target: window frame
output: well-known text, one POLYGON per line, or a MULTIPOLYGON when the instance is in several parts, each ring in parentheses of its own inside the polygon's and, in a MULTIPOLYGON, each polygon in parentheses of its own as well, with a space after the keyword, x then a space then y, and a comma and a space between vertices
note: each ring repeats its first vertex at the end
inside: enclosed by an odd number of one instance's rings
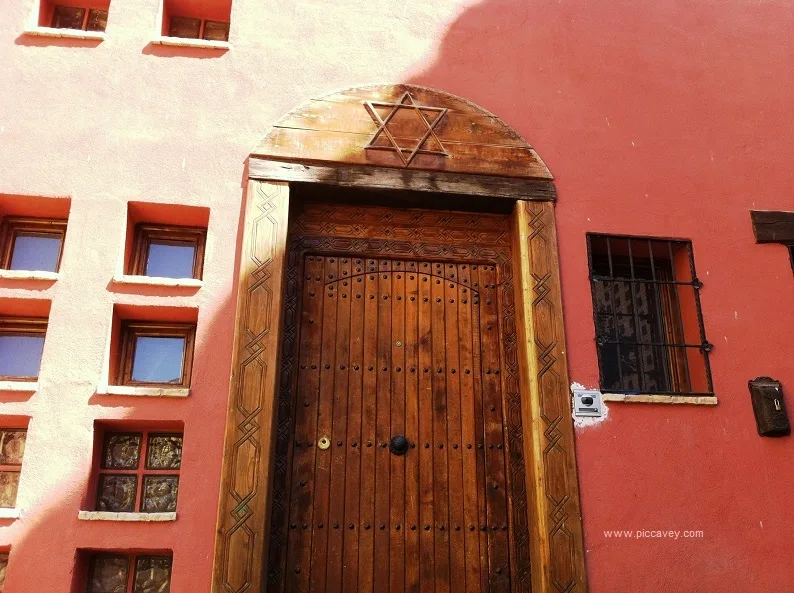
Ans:
MULTIPOLYGON (((152 469, 147 467, 147 459, 149 448, 149 439, 158 436, 180 436, 184 447, 184 432, 161 430, 142 430, 138 431, 112 430, 105 430, 99 440, 99 457, 95 472, 96 492, 94 498, 94 508, 99 511, 99 501, 101 494, 101 479, 102 475, 121 476, 133 475, 136 479, 136 493, 132 511, 110 511, 121 513, 155 513, 160 511, 145 511, 143 507, 145 500, 144 493, 145 478, 149 476, 178 477, 178 484, 181 480, 181 469, 182 461, 180 457, 180 466, 177 470, 173 468, 163 469, 152 469), (117 436, 140 436, 140 445, 138 451, 138 467, 131 469, 105 467, 105 448, 107 440, 110 435, 117 436)), ((161 511, 164 512, 175 512, 177 511, 161 511)))
MULTIPOLYGON (((67 225, 67 219, 32 218, 28 217, 10 217, 3 218, 0 233, 0 269, 9 270, 13 257, 14 247, 16 239, 20 234, 60 235, 61 242, 55 273, 59 273, 64 248, 67 225)), ((29 270, 33 272, 45 270, 29 270)))
POLYGON ((76 6, 61 4, 57 4, 53 3, 52 8, 52 17, 49 26, 52 28, 76 31, 105 32, 109 13, 109 9, 105 9, 85 6, 76 6), (78 30, 72 27, 59 27, 55 24, 59 8, 78 9, 84 11, 81 21, 81 26, 78 30), (89 28, 89 25, 92 21, 92 16, 98 13, 105 13, 105 28, 101 29, 93 28, 89 28))
MULTIPOLYGON (((229 42, 230 21, 221 21, 192 17, 174 15, 169 17, 168 30, 168 36, 180 39, 197 39, 209 41, 214 41, 229 42), (177 25, 174 20, 187 24, 198 22, 198 34, 194 36, 175 35, 177 25), (211 38, 207 36, 207 24, 213 26, 218 25, 225 26, 225 38, 221 39, 211 38)), ((222 30, 223 26, 218 29, 222 30)))
MULTIPOLYGON (((46 344, 46 335, 48 324, 48 318, 22 317, 0 317, 0 335, 10 334, 34 337, 43 336, 46 344)), ((38 371, 35 376, 17 376, 0 374, 0 381, 37 381, 41 371, 41 359, 39 359, 38 371)), ((42 350, 42 359, 43 357, 43 348, 42 350)))
POLYGON ((144 387, 181 388, 186 388, 190 386, 192 371, 195 341, 196 323, 169 323, 134 321, 123 321, 121 329, 121 341, 119 354, 117 380, 118 385, 144 387), (182 371, 180 381, 172 383, 135 381, 132 378, 138 337, 174 337, 185 338, 182 357, 182 371))
POLYGON ((188 278, 201 280, 203 275, 204 255, 207 229, 199 227, 172 226, 141 223, 135 226, 132 251, 129 268, 129 274, 138 276, 153 277, 146 274, 146 269, 150 247, 153 242, 174 242, 193 243, 194 249, 193 274, 188 278))
MULTIPOLYGON (((24 452, 22 458, 19 464, 0 464, 0 473, 18 473, 21 481, 22 468, 24 463, 24 452)), ((0 434, 8 432, 21 432, 25 433, 25 442, 26 444, 28 428, 24 427, 10 427, 6 426, 4 427, 0 427, 0 434)), ((17 508, 18 489, 14 499, 14 505, 9 507, 0 506, 0 508, 11 509, 17 508)), ((17 489, 20 483, 18 481, 17 489)))
MULTIPOLYGON (((589 277, 593 311, 593 318, 599 374, 599 389, 604 393, 632 395, 652 395, 693 397, 714 395, 713 382, 709 358, 709 353, 713 347, 706 338, 700 295, 702 284, 696 275, 692 241, 681 239, 599 233, 586 233, 589 277), (634 286, 639 283, 646 284, 653 292, 655 322, 661 329, 663 336, 661 341, 642 342, 637 336, 636 341, 621 341, 617 322, 614 329, 615 339, 599 335, 599 314, 596 285, 601 282, 625 282, 631 285, 632 315, 635 319, 635 332, 640 332, 637 324, 639 315, 635 308, 636 292, 634 286), (639 377, 644 388, 648 375, 641 357, 643 348, 661 348, 663 353, 665 382, 669 385, 669 390, 625 389, 624 374, 619 370, 621 386, 616 388, 605 385, 605 379, 603 346, 611 344, 618 345, 618 368, 620 368, 620 346, 635 346, 640 353, 639 377), (682 315, 681 298, 677 291, 680 286, 691 286, 693 291, 700 343, 687 343, 685 325, 682 315), (693 391, 688 352, 696 348, 702 356, 706 391, 693 391), (669 257, 663 260, 669 263, 672 277, 668 279, 660 277, 663 269, 654 259, 652 243, 662 243, 667 245, 669 257), (676 278, 674 247, 685 250, 690 278, 688 282, 676 278), (628 257, 612 254, 610 240, 625 241, 628 247, 628 257), (666 311, 668 305, 673 308, 673 302, 666 304, 662 291, 665 287, 674 288, 675 313, 666 311), (632 242, 648 244, 649 257, 632 255, 632 242), (606 275, 596 273, 598 258, 608 259, 610 274, 606 275), (607 242, 607 254, 595 254, 593 246, 594 239, 607 242), (677 389, 682 363, 685 368, 687 389, 677 389), (634 270, 640 268, 649 268, 652 278, 638 278, 634 270), (615 273, 615 267, 627 266, 631 276, 627 278, 615 273), (671 348, 676 355, 670 355, 671 348), (676 338, 670 342, 670 336, 676 338)), ((610 297, 610 307, 615 317, 615 299, 610 297)))
POLYGON ((91 584, 93 580, 96 568, 97 561, 101 558, 120 558, 126 560, 127 564, 127 576, 125 589, 124 593, 134 593, 135 589, 135 578, 137 573, 138 563, 141 559, 160 558, 167 558, 170 560, 169 567, 169 583, 173 578, 173 554, 162 554, 146 552, 127 554, 115 552, 94 552, 89 555, 88 578, 85 591, 91 593, 91 584))

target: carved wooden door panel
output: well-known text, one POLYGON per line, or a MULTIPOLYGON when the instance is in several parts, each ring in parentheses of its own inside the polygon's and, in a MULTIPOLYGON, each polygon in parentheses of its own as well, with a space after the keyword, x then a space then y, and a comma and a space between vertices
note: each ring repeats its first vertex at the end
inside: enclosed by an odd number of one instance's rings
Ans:
POLYGON ((509 496, 499 337, 499 270, 491 265, 451 261, 429 261, 304 254, 298 338, 292 454, 288 468, 286 558, 283 579, 269 590, 290 593, 416 592, 421 593, 498 592, 511 590, 509 496))

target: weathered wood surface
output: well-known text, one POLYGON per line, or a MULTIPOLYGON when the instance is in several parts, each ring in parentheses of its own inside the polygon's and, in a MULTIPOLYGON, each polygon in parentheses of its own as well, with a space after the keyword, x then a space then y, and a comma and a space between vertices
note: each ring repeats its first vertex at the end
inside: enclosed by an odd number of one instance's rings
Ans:
POLYGON ((282 301, 285 265, 289 187, 287 183, 265 183, 251 180, 248 186, 244 233, 240 266, 236 325, 231 384, 227 418, 219 509, 213 589, 217 593, 260 592, 262 585, 262 567, 266 549, 272 467, 273 427, 278 392, 280 328, 284 308, 282 301))
POLYGON ((756 211, 754 210, 750 212, 756 241, 759 243, 773 243, 794 244, 794 212, 782 211, 756 211))
POLYGON ((297 388, 291 468, 286 582, 273 584, 270 590, 291 593, 428 590, 454 592, 510 591, 509 522, 500 356, 497 269, 494 265, 371 258, 355 255, 305 255, 297 388), (395 435, 404 435, 412 444, 404 456, 393 455, 387 444, 395 435), (477 499, 483 499, 484 517, 477 517, 477 499), (365 419, 361 412, 363 405, 370 406, 365 419))
POLYGON ((411 170, 351 165, 325 165, 296 163, 252 157, 249 161, 249 178, 265 180, 316 183, 348 187, 401 190, 480 196, 492 198, 549 201, 556 200, 556 190, 554 184, 548 181, 481 175, 473 175, 432 171, 411 170))
POLYGON ((275 467, 267 591, 371 591, 390 590, 482 592, 490 589, 525 593, 530 590, 529 528, 523 458, 509 453, 523 448, 518 382, 508 216, 302 203, 291 218, 282 371, 275 467), (415 444, 404 457, 393 456, 384 445, 399 431, 415 444), (321 409, 324 393, 321 382, 308 379, 329 372, 334 386, 331 409, 321 409), (331 447, 318 449, 322 431, 331 447))
POLYGON ((536 179, 552 179, 549 170, 534 150, 514 131, 488 112, 462 99, 446 93, 412 85, 381 85, 346 90, 313 100, 293 111, 277 124, 252 155, 270 159, 387 167, 536 179), (398 147, 408 152, 418 147, 442 154, 418 154, 407 163, 395 150, 382 150, 392 146, 392 138, 398 147))
POLYGON ((527 419, 524 455, 528 459, 527 490, 534 494, 533 567, 532 590, 545 592, 585 593, 587 589, 581 516, 565 342, 554 208, 551 203, 516 202, 513 218, 514 255, 517 279, 517 319, 521 382, 523 417, 527 419))

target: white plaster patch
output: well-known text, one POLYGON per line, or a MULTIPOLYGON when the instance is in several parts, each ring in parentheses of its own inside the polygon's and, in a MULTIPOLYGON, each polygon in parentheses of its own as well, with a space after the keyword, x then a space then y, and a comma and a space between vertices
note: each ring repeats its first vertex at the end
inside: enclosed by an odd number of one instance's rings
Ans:
MULTIPOLYGON (((609 409, 606 403, 602 401, 602 405, 603 415, 600 417, 576 417, 572 411, 572 416, 575 428, 585 428, 599 424, 605 421, 608 417, 609 413, 609 409)), ((573 382, 570 387, 572 406, 572 410, 574 407, 573 396, 573 392, 577 390, 590 390, 596 388, 589 388, 577 382, 573 382)))

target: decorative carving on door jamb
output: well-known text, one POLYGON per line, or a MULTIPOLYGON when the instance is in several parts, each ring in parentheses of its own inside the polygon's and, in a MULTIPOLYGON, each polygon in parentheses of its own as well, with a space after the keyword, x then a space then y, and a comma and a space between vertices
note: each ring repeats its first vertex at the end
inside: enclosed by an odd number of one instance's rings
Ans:
MULTIPOLYGON (((394 176, 391 171, 399 164, 370 163, 359 159, 327 159, 324 147, 313 159, 302 142, 294 155, 288 145, 268 154, 268 140, 251 156, 240 272, 233 365, 227 420, 212 593, 259 593, 265 582, 275 438, 279 389, 279 355, 286 269, 289 183, 293 181, 483 195, 514 199, 511 235, 515 280, 516 317, 527 488, 531 533, 532 590, 538 593, 587 593, 578 484, 569 393, 553 200, 556 196, 548 169, 525 142, 526 163, 504 163, 494 178, 472 159, 472 170, 434 171, 422 165, 394 176)), ((429 94, 470 106, 473 119, 486 114, 516 138, 521 138, 492 115, 451 95, 408 85, 351 89, 351 93, 391 101, 408 90, 419 94, 422 103, 429 94)), ((276 128, 269 138, 279 136, 276 128)))

